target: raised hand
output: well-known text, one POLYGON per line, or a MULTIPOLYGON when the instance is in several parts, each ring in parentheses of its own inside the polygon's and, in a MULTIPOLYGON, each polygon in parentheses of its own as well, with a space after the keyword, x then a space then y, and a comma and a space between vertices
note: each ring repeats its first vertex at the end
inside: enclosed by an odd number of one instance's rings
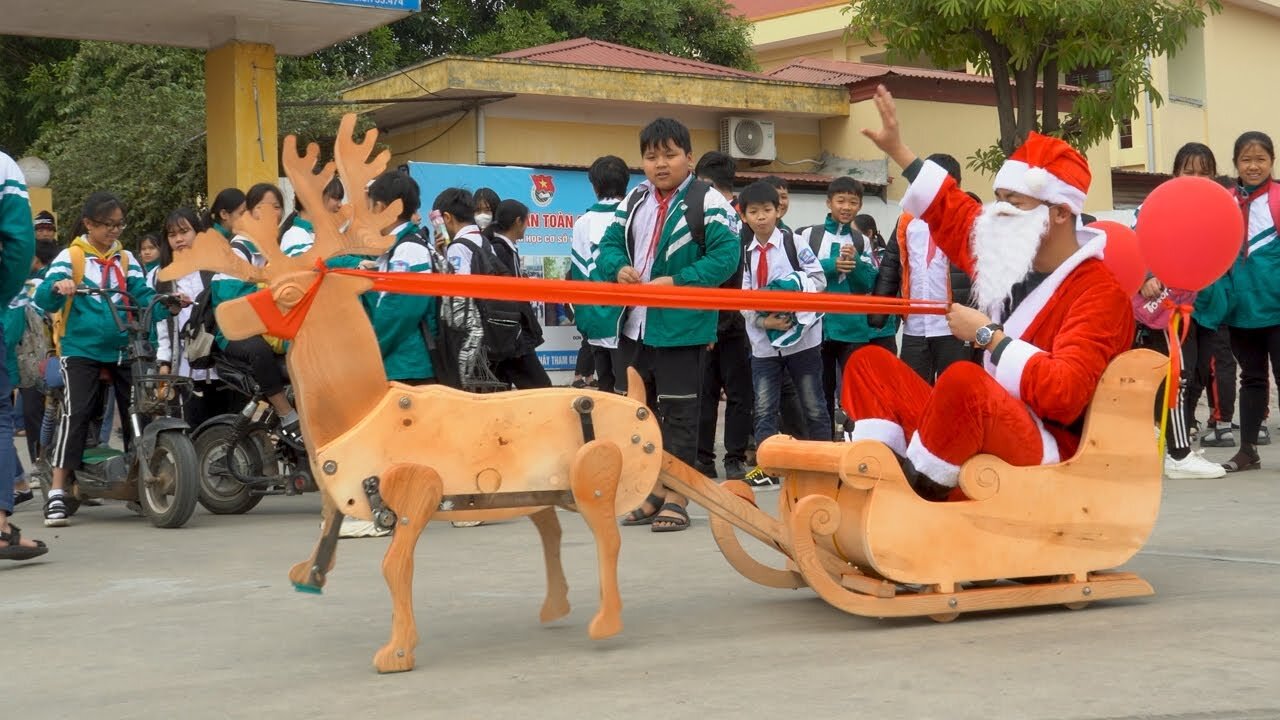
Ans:
POLYGON ((883 85, 879 85, 873 98, 881 119, 881 128, 877 130, 868 128, 861 129, 862 134, 873 142, 879 149, 887 154, 900 166, 905 168, 917 158, 904 143, 901 138, 896 108, 892 95, 883 85))

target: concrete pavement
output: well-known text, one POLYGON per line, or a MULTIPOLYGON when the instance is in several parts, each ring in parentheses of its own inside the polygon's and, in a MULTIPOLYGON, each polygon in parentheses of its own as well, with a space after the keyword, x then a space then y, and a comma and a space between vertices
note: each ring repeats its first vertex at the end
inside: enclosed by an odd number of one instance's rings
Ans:
MULTIPOLYGON (((15 522, 53 547, 39 562, 0 564, 1 649, 0 716, 7 719, 66 718, 735 718, 944 718, 1233 720, 1280 717, 1280 447, 1263 448, 1264 470, 1213 481, 1167 481, 1161 518, 1149 546, 1128 565, 1156 586, 1154 598, 1106 602, 1075 612, 1052 608, 968 615, 943 626, 924 619, 877 620, 844 615, 805 591, 760 588, 736 574, 718 553, 699 507, 691 531, 659 536, 643 528, 624 528, 621 573, 625 631, 617 638, 592 643, 585 630, 597 602, 594 545, 580 518, 563 512, 564 558, 575 612, 545 628, 536 622, 544 584, 538 535, 527 520, 461 530, 433 523, 418 547, 415 607, 422 637, 413 673, 379 677, 370 660, 388 636, 390 602, 379 568, 386 538, 344 540, 324 596, 296 594, 285 577, 289 566, 307 556, 318 532, 319 498, 269 498, 246 516, 216 517, 199 510, 184 530, 156 530, 117 503, 81 510, 70 528, 44 529, 34 502, 17 512, 15 522)), ((1232 450, 1209 450, 1210 459, 1225 460, 1232 450)))

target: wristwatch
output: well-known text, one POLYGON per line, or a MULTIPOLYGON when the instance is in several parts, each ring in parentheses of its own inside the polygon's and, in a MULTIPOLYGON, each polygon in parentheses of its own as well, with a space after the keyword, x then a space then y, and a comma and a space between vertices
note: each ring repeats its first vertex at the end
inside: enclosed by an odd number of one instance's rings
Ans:
POLYGON ((992 323, 977 329, 975 336, 974 345, 980 348, 985 348, 989 346, 993 339, 996 331, 1003 330, 1003 326, 998 323, 992 323))

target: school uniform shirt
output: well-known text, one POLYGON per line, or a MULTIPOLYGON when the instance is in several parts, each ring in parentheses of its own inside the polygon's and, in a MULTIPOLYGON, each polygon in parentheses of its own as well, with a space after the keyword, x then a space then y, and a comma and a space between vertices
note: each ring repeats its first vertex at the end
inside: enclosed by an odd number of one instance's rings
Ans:
MULTIPOLYGON (((156 354, 158 364, 169 364, 175 374, 201 382, 217 379, 217 373, 211 369, 191 369, 180 339, 180 331, 187 323, 194 309, 193 304, 181 309, 176 317, 172 317, 158 323, 156 329, 156 354)), ((201 272, 195 271, 174 281, 172 293, 184 295, 194 300, 205 290, 201 272)))
MULTIPOLYGON (((607 229, 613 222, 621 197, 600 200, 575 221, 572 238, 569 279, 583 281, 610 281, 599 273, 598 261, 600 244, 607 229)), ((611 349, 618 346, 618 322, 623 308, 614 306, 574 305, 575 321, 578 329, 592 346, 611 349)))
MULTIPOLYGON (((110 293, 110 300, 99 295, 75 296, 61 342, 61 357, 82 357, 105 363, 117 363, 124 360, 128 335, 117 326, 113 306, 123 303, 124 299, 118 292, 110 293)), ((117 242, 105 252, 99 251, 82 235, 72 241, 72 245, 84 251, 85 263, 81 285, 88 288, 125 290, 131 295, 139 308, 148 307, 156 292, 147 285, 140 262, 117 242)), ((74 279, 70 248, 61 251, 51 264, 35 295, 35 304, 47 313, 59 312, 64 308, 67 298, 54 292, 53 286, 59 281, 74 279)), ((170 314, 164 305, 157 305, 153 312, 153 321, 163 320, 170 314)))
MULTIPOLYGON (((742 246, 739 236, 730 230, 729 215, 733 210, 723 196, 713 190, 707 191, 703 205, 704 237, 701 246, 694 241, 687 223, 685 198, 693 178, 691 174, 670 196, 666 218, 661 227, 657 227, 658 203, 653 185, 647 180, 638 187, 643 190, 620 203, 614 219, 601 241, 598 264, 601 276, 613 282, 621 268, 630 265, 646 281, 656 277, 671 277, 676 286, 718 287, 732 276, 741 263, 742 246), (653 242, 655 231, 659 233, 655 250, 653 242)), ((696 310, 634 306, 626 317, 620 333, 652 347, 677 347, 708 344, 716 341, 719 312, 712 310, 696 310)))
POLYGON ((1280 244, 1275 224, 1270 209, 1269 192, 1280 192, 1280 188, 1273 187, 1274 181, 1270 180, 1249 196, 1248 204, 1246 236, 1243 249, 1229 273, 1230 277, 1231 308, 1224 323, 1229 326, 1250 329, 1280 325, 1280 282, 1275 281, 1280 275, 1280 244))
MULTIPOLYGON (((822 292, 826 286, 826 276, 818 259, 809 246, 793 238, 801 267, 793 267, 785 248, 783 231, 776 229, 765 243, 754 237, 745 250, 742 290, 768 289, 772 283, 776 289, 780 283, 789 280, 805 292, 822 292), (761 285, 759 269, 762 254, 766 260, 767 280, 761 285), (798 273, 801 277, 791 278, 798 273)), ((746 330, 754 357, 788 356, 819 346, 823 340, 822 318, 813 313, 799 313, 813 318, 798 318, 797 322, 806 325, 801 338, 780 348, 770 336, 767 330, 756 325, 756 320, 762 313, 747 310, 742 312, 746 322, 746 330)))
MULTIPOLYGON (((950 260, 932 240, 928 225, 920 218, 912 218, 906 229, 906 252, 903 265, 910 270, 907 274, 907 297, 918 300, 933 300, 946 301, 950 299, 950 260)), ((908 314, 904 322, 903 334, 918 337, 948 337, 953 335, 944 315, 908 314)))
MULTIPOLYGON (((373 327, 378 340, 386 374, 389 380, 422 380, 434 378, 435 374, 423 330, 434 336, 438 335, 437 298, 433 296, 380 292, 372 295, 370 311, 373 327)), ((421 242, 409 238, 419 233, 419 226, 409 221, 392 230, 397 239, 390 250, 378 258, 378 270, 384 272, 430 273, 434 271, 431 251, 421 242)))
POLYGON ((7 154, 0 152, 0 304, 6 303, 19 293, 29 273, 35 249, 35 237, 28 191, 24 176, 14 160, 7 154))
MULTIPOLYGON (((852 271, 845 273, 839 271, 836 266, 836 260, 843 246, 856 246, 853 235, 855 231, 848 225, 839 225, 829 214, 825 222, 822 242, 816 253, 826 278, 825 292, 847 294, 870 294, 878 271, 873 262, 871 242, 862 238, 862 254, 855 254, 856 264, 852 271)), ((896 330, 896 324, 886 322, 886 329, 878 331, 869 327, 866 314, 841 314, 829 313, 824 317, 823 328, 825 340, 850 343, 864 343, 883 334, 893 334, 896 330)), ((810 247, 809 240, 814 228, 806 228, 797 238, 797 244, 810 247)))
POLYGON ((301 217, 295 217, 291 225, 284 233, 280 241, 281 250, 286 256, 293 257, 300 256, 312 248, 315 236, 313 225, 301 217))
POLYGON ((448 246, 446 254, 455 274, 464 275, 471 274, 472 259, 473 253, 471 248, 464 243, 456 242, 460 239, 468 240, 478 248, 482 247, 484 240, 478 227, 473 224, 462 227, 448 246))

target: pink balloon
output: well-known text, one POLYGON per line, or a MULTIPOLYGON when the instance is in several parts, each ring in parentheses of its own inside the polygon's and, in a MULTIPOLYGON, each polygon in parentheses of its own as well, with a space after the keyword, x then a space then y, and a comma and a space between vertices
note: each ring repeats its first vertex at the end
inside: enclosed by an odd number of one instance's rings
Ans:
POLYGON ((1168 287, 1197 291, 1207 287, 1229 270, 1241 250, 1245 232, 1243 214, 1234 196, 1218 183, 1203 177, 1182 176, 1165 182, 1149 194, 1139 213, 1137 223, 1138 244, 1147 267, 1168 287))
POLYGON ((1089 224, 1088 227, 1100 230, 1106 233, 1107 241, 1102 261, 1113 273, 1125 293, 1131 295, 1137 293, 1146 278, 1146 267, 1139 246, 1138 235, 1131 228, 1114 221, 1103 220, 1089 224))

